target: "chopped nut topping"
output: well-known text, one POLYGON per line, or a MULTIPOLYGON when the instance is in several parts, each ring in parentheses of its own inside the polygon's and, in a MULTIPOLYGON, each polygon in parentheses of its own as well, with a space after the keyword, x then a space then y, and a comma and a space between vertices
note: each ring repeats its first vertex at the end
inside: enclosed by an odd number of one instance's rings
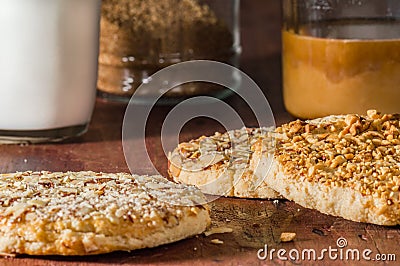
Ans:
POLYGON ((216 244, 223 244, 225 243, 221 240, 217 239, 213 239, 212 238, 211 243, 216 244))
POLYGON ((229 233, 233 232, 233 229, 232 228, 224 227, 215 227, 205 232, 204 233, 205 236, 209 236, 214 234, 218 234, 229 233))
POLYGON ((327 186, 349 187, 358 191, 363 195, 369 195, 384 200, 388 205, 399 204, 400 168, 400 114, 381 114, 374 110, 369 110, 366 116, 353 115, 339 116, 333 116, 307 121, 294 121, 277 128, 276 132, 281 134, 277 136, 275 156, 282 166, 286 174, 295 179, 321 183, 327 186))
MULTIPOLYGON (((144 224, 150 227, 156 226, 160 223, 170 224, 169 218, 173 216, 175 220, 184 215, 196 215, 207 206, 202 206, 206 199, 198 188, 174 183, 160 176, 139 176, 121 173, 117 174, 103 174, 108 177, 99 178, 99 174, 91 172, 70 172, 66 173, 36 172, 25 172, 12 174, 0 174, 0 214, 12 223, 23 218, 32 219, 32 212, 37 219, 46 219, 52 221, 59 219, 73 218, 88 219, 98 216, 106 217, 112 222, 118 219, 127 219, 133 223, 144 224)), ((89 242, 87 248, 94 248, 89 242)))
MULTIPOLYGON (((251 149, 252 145, 261 140, 266 138, 271 131, 271 129, 263 128, 243 128, 239 130, 228 131, 222 134, 217 132, 212 136, 209 137, 203 136, 197 139, 187 142, 179 144, 178 149, 169 154, 170 172, 175 176, 179 176, 180 170, 181 169, 192 171, 197 171, 210 168, 216 166, 226 165, 229 168, 242 169, 246 168, 253 152, 251 149)), ((267 145, 272 146, 274 142, 272 142, 267 145)))
POLYGON ((281 242, 289 242, 294 240, 296 236, 296 233, 288 232, 282 232, 280 238, 281 242))

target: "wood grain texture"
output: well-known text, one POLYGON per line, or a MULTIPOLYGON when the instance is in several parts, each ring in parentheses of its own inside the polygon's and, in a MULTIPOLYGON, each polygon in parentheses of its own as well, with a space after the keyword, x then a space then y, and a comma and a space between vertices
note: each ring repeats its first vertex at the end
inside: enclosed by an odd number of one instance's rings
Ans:
MULTIPOLYGON (((340 236, 347 239, 349 248, 371 249, 373 253, 394 253, 400 262, 400 227, 385 227, 354 222, 322 214, 316 211, 305 209, 291 202, 284 200, 277 202, 261 200, 229 199, 221 198, 212 203, 212 216, 213 226, 223 226, 232 228, 234 232, 207 236, 203 235, 160 247, 130 252, 119 252, 97 256, 81 257, 42 257, 20 256, 16 258, 0 258, 0 265, 83 265, 131 265, 135 264, 186 265, 290 265, 299 263, 277 259, 260 261, 257 257, 257 251, 266 244, 271 248, 295 249, 299 250, 313 248, 319 251, 330 246, 336 248, 336 241, 340 236), (280 232, 295 232, 297 236, 293 242, 280 243, 280 232), (216 238, 222 240, 225 244, 217 245, 210 242, 216 238)), ((0 173, 29 170, 72 171, 87 170, 110 172, 125 172, 129 171, 124 158, 121 142, 121 127, 125 108, 124 104, 105 102, 98 99, 89 131, 81 137, 57 144, 30 145, 26 146, 14 145, 0 146, 0 173)), ((275 114, 277 125, 293 119, 284 109, 281 90, 280 1, 250 0, 243 0, 241 4, 241 21, 243 50, 241 68, 255 80, 265 93, 275 114)), ((149 120, 146 141, 153 163, 162 174, 166 174, 167 162, 160 145, 160 129, 162 121, 170 108, 157 106, 149 120)), ((221 125, 207 119, 196 119, 182 129, 180 140, 187 140, 206 134, 210 134, 222 129, 221 125)), ((227 101, 241 113, 248 126, 256 125, 254 118, 239 99, 232 98, 227 101)), ((327 256, 323 262, 304 261, 304 264, 343 264, 345 261, 329 260, 327 256)), ((139 161, 134 167, 137 174, 146 173, 139 161)), ((356 264, 367 265, 372 262, 360 261, 356 264)), ((346 264, 355 265, 354 260, 346 264)), ((379 265, 384 263, 373 262, 379 265)))

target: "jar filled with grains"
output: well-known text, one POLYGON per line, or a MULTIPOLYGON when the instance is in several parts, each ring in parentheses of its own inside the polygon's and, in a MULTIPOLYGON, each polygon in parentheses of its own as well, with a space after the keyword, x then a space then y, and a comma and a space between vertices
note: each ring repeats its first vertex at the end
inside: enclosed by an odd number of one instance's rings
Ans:
MULTIPOLYGON (((223 62, 237 67, 240 48, 238 21, 239 11, 239 0, 103 0, 101 23, 98 86, 99 95, 110 100, 128 101, 139 85, 160 69, 179 62, 202 59, 213 60, 223 62)), ((172 101, 195 95, 209 95, 220 97, 227 95, 229 90, 221 86, 201 83, 189 83, 174 88, 166 93, 166 98, 172 101)), ((141 91, 140 97, 151 97, 160 92, 157 91, 141 91)))

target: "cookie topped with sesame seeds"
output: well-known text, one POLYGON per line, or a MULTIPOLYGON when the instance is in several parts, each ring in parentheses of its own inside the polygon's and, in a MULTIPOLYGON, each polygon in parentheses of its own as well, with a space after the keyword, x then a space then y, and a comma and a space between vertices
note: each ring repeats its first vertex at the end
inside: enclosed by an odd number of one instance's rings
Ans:
POLYGON ((160 176, 141 176, 122 173, 115 174, 88 172, 46 172, 23 172, 0 175, 0 254, 61 255, 84 255, 106 253, 118 250, 131 250, 148 247, 152 247, 182 239, 205 231, 210 221, 209 212, 204 195, 197 188, 171 182, 160 176))
MULTIPOLYGON (((330 116, 323 118, 306 121, 297 120, 283 125, 276 129, 276 146, 272 174, 266 176, 266 182, 285 197, 305 207, 316 209, 324 213, 342 217, 350 220, 385 225, 393 225, 400 224, 400 202, 399 197, 400 175, 400 114, 382 114, 374 110, 369 110, 366 116, 353 115, 330 116)), ((262 157, 260 143, 255 153, 262 157)))

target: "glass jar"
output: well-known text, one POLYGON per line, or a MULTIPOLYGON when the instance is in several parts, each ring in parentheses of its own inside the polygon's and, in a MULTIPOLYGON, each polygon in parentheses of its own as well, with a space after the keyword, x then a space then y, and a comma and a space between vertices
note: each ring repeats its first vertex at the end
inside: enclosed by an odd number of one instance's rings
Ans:
POLYGON ((400 106, 398 102, 400 95, 400 1, 392 0, 283 0, 283 7, 283 86, 284 102, 288 112, 299 118, 313 118, 333 114, 356 113, 365 114, 368 109, 377 109, 383 112, 400 112, 400 106))
POLYGON ((86 131, 90 121, 96 98, 96 90, 99 36, 99 25, 101 0, 31 0, 27 1, 1 0, 0 17, 0 34, 2 38, 0 45, 0 143, 40 142, 57 141, 70 137, 81 135, 86 131))
MULTIPOLYGON (((184 61, 200 59, 214 60, 238 66, 238 56, 240 52, 239 29, 238 25, 239 13, 239 0, 141 0, 103 0, 102 8, 98 84, 98 91, 101 96, 111 100, 128 101, 139 85, 148 81, 149 76, 161 69, 170 65, 184 61)), ((165 94, 170 102, 184 97, 195 95, 213 95, 222 97, 227 93, 227 89, 216 85, 191 83, 179 86, 165 94)), ((163 87, 158 91, 140 90, 140 96, 145 102, 147 97, 152 97, 163 92, 163 87)))

